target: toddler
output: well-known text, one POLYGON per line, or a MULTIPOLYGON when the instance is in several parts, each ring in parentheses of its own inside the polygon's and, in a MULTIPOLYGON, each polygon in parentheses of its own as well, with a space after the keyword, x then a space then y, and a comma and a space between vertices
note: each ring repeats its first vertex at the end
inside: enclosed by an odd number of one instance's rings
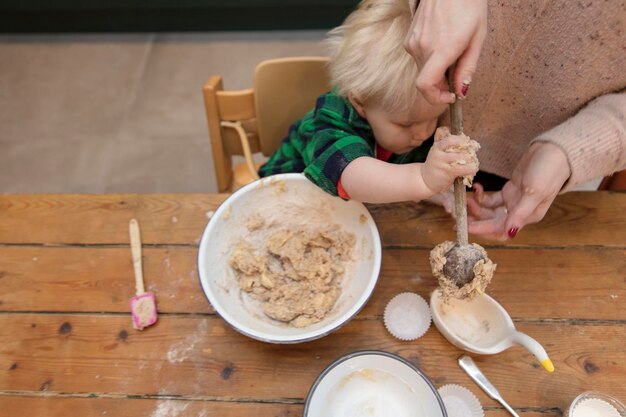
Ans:
POLYGON ((259 170, 260 177, 287 172, 304 172, 305 176, 327 192, 345 199, 354 199, 362 202, 377 203, 430 199, 441 204, 445 201, 441 193, 448 193, 456 177, 474 175, 479 168, 475 154, 477 144, 464 136, 454 136, 443 130, 434 135, 440 117, 448 105, 430 105, 418 92, 414 84, 417 74, 415 62, 403 47, 404 38, 410 26, 413 12, 407 0, 363 0, 342 25, 330 31, 327 41, 330 51, 329 70, 332 90, 318 98, 315 108, 293 125, 280 147, 259 170))

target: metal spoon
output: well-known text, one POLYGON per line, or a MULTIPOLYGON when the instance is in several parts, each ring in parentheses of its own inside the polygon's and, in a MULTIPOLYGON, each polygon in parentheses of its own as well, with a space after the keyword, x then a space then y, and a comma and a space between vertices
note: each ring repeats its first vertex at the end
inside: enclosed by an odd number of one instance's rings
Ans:
POLYGON ((520 417, 508 404, 502 397, 498 391, 490 382, 480 370, 471 358, 466 355, 462 355, 458 360, 459 366, 493 399, 497 401, 512 415, 516 417, 520 417))
MULTIPOLYGON (((468 242, 466 190, 462 178, 456 178, 454 184, 455 212, 456 221, 457 241, 455 245, 445 254, 446 262, 443 268, 443 272, 447 278, 451 280, 460 288, 474 279, 475 275, 473 269, 475 264, 484 258, 483 254, 475 247, 468 242)), ((460 99, 456 99, 454 103, 450 105, 450 130, 453 135, 463 134, 462 109, 460 99)), ((453 74, 456 64, 453 64, 448 71, 448 80, 450 91, 454 92, 453 74)))

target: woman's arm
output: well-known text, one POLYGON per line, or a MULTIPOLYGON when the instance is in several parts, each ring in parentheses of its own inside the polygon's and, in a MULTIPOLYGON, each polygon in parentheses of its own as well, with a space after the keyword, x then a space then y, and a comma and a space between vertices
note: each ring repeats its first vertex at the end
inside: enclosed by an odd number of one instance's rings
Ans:
POLYGON ((545 142, 553 144, 561 148, 566 154, 570 167, 571 174, 569 178, 561 192, 568 192, 577 185, 612 173, 626 168, 626 92, 603 95, 594 100, 572 117, 563 123, 537 137, 531 144, 545 142))
POLYGON ((486 196, 479 186, 472 198, 468 199, 468 206, 470 221, 469 232, 489 239, 502 240, 515 237, 518 231, 528 224, 536 223, 542 220, 550 206, 558 194, 571 190, 576 185, 626 168, 626 94, 622 93, 616 94, 608 94, 593 101, 576 115, 535 139, 513 173, 511 180, 506 183, 502 191, 486 196))

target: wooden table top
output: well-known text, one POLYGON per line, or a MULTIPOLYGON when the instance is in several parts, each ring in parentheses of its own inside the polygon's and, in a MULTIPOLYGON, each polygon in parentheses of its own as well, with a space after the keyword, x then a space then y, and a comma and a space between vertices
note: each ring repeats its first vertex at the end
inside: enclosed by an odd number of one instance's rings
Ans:
MULTIPOLYGON (((451 219, 439 208, 422 204, 370 205, 384 244, 380 281, 365 309, 343 329, 316 341, 295 345, 272 345, 252 340, 231 329, 212 309, 201 290, 196 269, 198 242, 207 221, 207 211, 215 210, 227 195, 185 194, 147 195, 0 195, 0 416, 214 416, 299 416, 311 383, 326 366, 344 354, 365 349, 383 350, 401 355, 422 369, 436 385, 459 384, 469 388, 480 400, 488 417, 510 415, 466 377, 455 361, 463 352, 450 344, 433 327, 417 342, 401 342, 388 335, 381 321, 385 304, 398 293, 411 290, 427 298, 436 285, 428 263, 428 250, 441 241, 454 238, 451 219), (158 324, 140 333, 132 328, 128 301, 135 291, 127 222, 134 217, 141 223, 146 287, 157 295, 159 316, 158 324)), ((521 417, 559 417, 572 399, 585 390, 598 390, 626 400, 626 193, 595 192, 560 195, 542 223, 523 230, 516 239, 506 243, 481 242, 499 267, 488 292, 508 310, 519 329, 543 343, 557 369, 552 375, 541 369, 527 350, 517 346, 495 356, 472 357, 521 417)))

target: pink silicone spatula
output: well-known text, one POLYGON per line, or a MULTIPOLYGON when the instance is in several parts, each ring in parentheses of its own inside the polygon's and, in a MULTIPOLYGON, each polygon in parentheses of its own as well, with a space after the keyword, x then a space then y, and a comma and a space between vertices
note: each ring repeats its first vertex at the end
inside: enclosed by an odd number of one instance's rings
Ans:
POLYGON ((140 330, 153 324, 157 321, 156 299, 153 293, 145 291, 143 278, 142 267, 141 239, 140 234, 139 225, 136 219, 131 219, 129 223, 129 228, 132 257, 135 277, 136 295, 130 299, 130 304, 134 328, 140 330))

